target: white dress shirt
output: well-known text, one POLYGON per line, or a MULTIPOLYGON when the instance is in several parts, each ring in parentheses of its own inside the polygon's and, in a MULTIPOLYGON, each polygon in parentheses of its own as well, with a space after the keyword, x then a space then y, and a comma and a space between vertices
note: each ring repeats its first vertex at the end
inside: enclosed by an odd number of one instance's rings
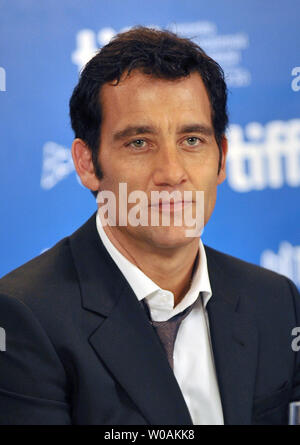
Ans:
POLYGON ((210 337, 208 318, 206 310, 206 305, 212 295, 207 267, 206 255, 201 239, 199 241, 199 260, 194 271, 190 288, 178 305, 174 309, 174 294, 168 290, 162 289, 124 256, 112 243, 104 231, 98 211, 96 219, 97 229, 103 244, 133 290, 138 300, 146 299, 153 321, 166 321, 195 302, 201 291, 201 296, 192 311, 180 324, 174 348, 174 364, 173 371, 187 405, 194 425, 207 425, 224 424, 222 408, 216 375, 210 337))

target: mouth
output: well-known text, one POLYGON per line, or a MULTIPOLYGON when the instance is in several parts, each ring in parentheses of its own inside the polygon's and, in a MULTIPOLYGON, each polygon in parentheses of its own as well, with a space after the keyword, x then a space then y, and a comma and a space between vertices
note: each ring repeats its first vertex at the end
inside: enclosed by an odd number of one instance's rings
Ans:
POLYGON ((163 201, 158 203, 152 204, 148 207, 152 208, 157 211, 158 210, 161 212, 168 212, 172 213, 175 212, 180 211, 194 203, 194 201, 189 201, 183 200, 185 201, 175 201, 177 202, 169 201, 163 201))

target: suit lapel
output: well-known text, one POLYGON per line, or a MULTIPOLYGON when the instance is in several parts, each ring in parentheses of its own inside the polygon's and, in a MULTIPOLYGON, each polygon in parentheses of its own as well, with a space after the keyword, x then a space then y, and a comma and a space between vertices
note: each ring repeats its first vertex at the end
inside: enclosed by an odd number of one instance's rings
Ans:
MULTIPOLYGON (((213 250, 206 247, 209 274, 213 295, 207 306, 213 351, 223 410, 225 424, 250 424, 257 362, 257 351, 258 335, 256 327, 251 317, 253 310, 253 300, 237 293, 236 283, 241 282, 241 277, 233 277, 224 273, 224 267, 220 267, 213 250)), ((227 265, 230 258, 226 257, 227 265)))
POLYGON ((127 393, 150 424, 192 424, 191 418, 179 387, 156 334, 149 322, 145 313, 128 283, 102 244, 96 228, 95 213, 89 221, 70 237, 70 244, 81 287, 82 305, 84 309, 100 315, 98 328, 91 327, 89 334, 89 342, 99 357, 106 365, 115 378, 127 393))
POLYGON ((156 334, 149 322, 143 309, 132 292, 125 287, 121 293, 119 302, 98 330, 91 336, 90 341, 96 352, 106 364, 116 379, 130 396, 148 421, 152 424, 191 424, 191 420, 185 403, 174 375, 168 363, 164 352, 156 334))

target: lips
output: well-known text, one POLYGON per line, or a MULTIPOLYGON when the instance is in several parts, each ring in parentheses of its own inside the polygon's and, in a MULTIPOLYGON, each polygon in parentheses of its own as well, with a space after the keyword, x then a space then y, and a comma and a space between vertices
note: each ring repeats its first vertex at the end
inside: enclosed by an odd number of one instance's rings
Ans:
POLYGON ((156 210, 164 211, 168 211, 172 212, 179 211, 192 204, 193 204, 193 201, 175 201, 177 202, 169 201, 162 201, 162 202, 151 204, 150 207, 156 210))

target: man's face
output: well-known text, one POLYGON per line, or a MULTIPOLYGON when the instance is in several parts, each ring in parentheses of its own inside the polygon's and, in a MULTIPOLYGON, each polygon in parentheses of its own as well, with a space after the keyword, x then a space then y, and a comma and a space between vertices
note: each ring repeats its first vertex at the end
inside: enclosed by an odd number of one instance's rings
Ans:
MULTIPOLYGON (((157 79, 135 70, 116 86, 105 83, 101 91, 101 101, 103 117, 101 128, 101 140, 98 159, 104 177, 99 181, 99 190, 109 190, 115 194, 117 202, 117 222, 119 203, 119 183, 127 183, 127 194, 136 191, 144 191, 150 201, 152 191, 180 192, 184 196, 183 191, 192 191, 194 200, 196 191, 204 191, 205 224, 210 217, 215 204, 217 187, 225 178, 225 160, 227 148, 226 140, 223 141, 223 158, 221 170, 218 174, 219 151, 214 135, 211 117, 211 107, 205 87, 199 73, 194 73, 186 78, 178 80, 157 79)), ((149 225, 133 227, 129 224, 123 227, 112 227, 137 242, 149 247, 160 248, 178 247, 192 242, 193 238, 186 237, 186 225, 179 227, 174 224, 174 214, 177 210, 171 206, 171 224, 167 226, 152 226, 150 220, 150 206, 149 208, 149 225)), ((156 206, 153 210, 161 214, 165 210, 156 206)), ((192 204, 193 216, 196 216, 196 203, 192 204)), ((128 204, 128 211, 136 204, 128 204)))

